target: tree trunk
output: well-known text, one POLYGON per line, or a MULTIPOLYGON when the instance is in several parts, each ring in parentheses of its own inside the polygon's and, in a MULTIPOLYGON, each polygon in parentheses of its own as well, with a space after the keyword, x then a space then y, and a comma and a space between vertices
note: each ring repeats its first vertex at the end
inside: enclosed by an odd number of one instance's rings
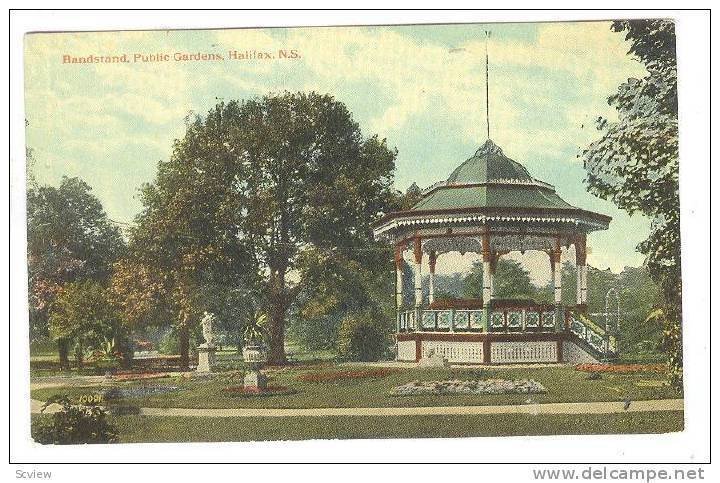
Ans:
POLYGON ((272 365, 285 365, 287 361, 284 344, 285 326, 285 317, 288 305, 285 287, 285 269, 271 271, 270 288, 270 294, 269 325, 268 329, 269 341, 269 346, 268 363, 272 365))
POLYGON ((189 329, 186 324, 182 324, 179 329, 179 341, 180 363, 180 368, 184 370, 189 370, 189 329))
POLYGON ((60 362, 60 366, 62 370, 70 370, 69 353, 69 341, 66 339, 58 339, 57 341, 59 358, 60 362))
POLYGON ((84 348, 83 344, 81 340, 79 340, 75 349, 75 355, 76 365, 78 369, 82 368, 83 367, 84 359, 84 348))
POLYGON ((132 365, 132 361, 134 354, 133 345, 130 337, 126 338, 122 336, 118 338, 118 346, 116 349, 121 353, 122 357, 120 362, 123 369, 129 369, 132 365))

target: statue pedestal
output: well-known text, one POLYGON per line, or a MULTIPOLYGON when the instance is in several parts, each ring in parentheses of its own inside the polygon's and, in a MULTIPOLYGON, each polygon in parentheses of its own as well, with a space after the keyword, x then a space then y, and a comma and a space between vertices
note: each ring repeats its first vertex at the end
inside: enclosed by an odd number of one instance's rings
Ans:
POLYGON ((216 358, 216 347, 213 345, 203 344, 197 347, 198 353, 198 364, 195 372, 203 373, 213 372, 215 366, 216 358))
POLYGON ((245 390, 258 391, 264 391, 267 387, 267 378, 260 370, 267 359, 266 353, 261 345, 257 344, 246 344, 243 349, 243 358, 247 368, 244 378, 244 386, 245 390))
POLYGON ((267 387, 267 377, 258 370, 250 370, 246 372, 244 379, 244 388, 247 390, 265 390, 267 387))

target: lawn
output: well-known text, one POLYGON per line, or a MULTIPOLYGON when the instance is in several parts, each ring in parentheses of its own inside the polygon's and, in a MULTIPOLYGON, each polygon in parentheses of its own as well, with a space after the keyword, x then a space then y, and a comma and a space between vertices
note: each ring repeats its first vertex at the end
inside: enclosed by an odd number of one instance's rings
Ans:
MULTIPOLYGON (((174 377, 135 382, 113 383, 116 387, 159 386, 175 386, 177 390, 155 395, 144 395, 122 399, 122 404, 144 407, 207 408, 310 408, 341 407, 394 407, 464 405, 491 405, 561 402, 610 401, 665 399, 681 397, 665 383, 665 375, 656 373, 641 373, 625 374, 603 373, 600 379, 590 380, 586 372, 577 371, 571 366, 535 367, 527 368, 451 369, 435 369, 409 368, 390 370, 385 376, 364 378, 344 378, 332 381, 313 382, 302 379, 308 375, 321 375, 341 371, 367 371, 368 367, 341 366, 327 362, 318 364, 300 364, 267 371, 270 385, 287 387, 293 390, 292 394, 274 395, 259 397, 245 397, 227 392, 225 388, 242 385, 242 371, 221 372, 209 378, 192 378, 174 377), (541 383, 548 391, 544 394, 455 395, 393 396, 389 394, 393 387, 417 380, 482 379, 480 378, 533 379, 541 383)), ((31 394, 34 399, 45 400, 56 394, 66 394, 76 400, 83 396, 101 393, 108 385, 96 385, 84 387, 34 389, 31 394)))
MULTIPOLYGON (((118 427, 121 442, 129 443, 148 442, 206 442, 274 440, 388 438, 413 438, 540 435, 569 434, 661 433, 683 431, 683 411, 592 415, 540 415, 426 416, 391 417, 385 416, 263 418, 206 418, 127 416, 110 417, 110 421, 118 427)), ((33 426, 42 418, 49 418, 46 414, 33 417, 33 426)))

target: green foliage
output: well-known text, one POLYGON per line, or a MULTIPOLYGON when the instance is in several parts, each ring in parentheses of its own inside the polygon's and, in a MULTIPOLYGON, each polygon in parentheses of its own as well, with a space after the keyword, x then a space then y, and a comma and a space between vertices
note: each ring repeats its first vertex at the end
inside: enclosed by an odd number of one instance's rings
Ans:
POLYGON ((369 310, 381 313, 389 320, 394 320, 393 291, 393 272, 387 268, 392 265, 390 251, 387 247, 374 242, 367 242, 366 249, 329 251, 318 249, 305 251, 298 258, 297 266, 300 273, 300 279, 293 317, 289 332, 292 338, 311 350, 336 348, 337 344, 339 326, 342 319, 348 314, 369 310))
POLYGON ((338 351, 341 358, 357 361, 376 361, 387 356, 388 348, 391 342, 390 335, 392 328, 388 325, 388 320, 392 320, 369 311, 361 313, 348 315, 342 319, 339 329, 338 340, 338 351))
POLYGON ((414 181, 408 188, 404 194, 397 193, 396 209, 402 211, 409 210, 422 199, 422 191, 414 181))
MULTIPOLYGON (((495 290, 495 296, 498 298, 513 299, 533 298, 537 292, 537 289, 530 279, 529 272, 518 262, 514 260, 504 259, 500 259, 497 264, 494 278, 495 290)), ((475 262, 470 273, 465 279, 465 286, 464 293, 465 297, 481 298, 483 290, 483 267, 481 262, 475 262)))
POLYGON ((91 192, 90 186, 80 179, 63 177, 59 186, 40 186, 35 183, 29 183, 27 197, 28 274, 31 333, 32 339, 48 335, 48 310, 65 283, 84 280, 106 281, 110 274, 112 263, 124 252, 124 242, 118 228, 112 224, 104 211, 100 202, 91 192))
POLYGON ((119 341, 127 341, 127 330, 120 312, 117 307, 113 304, 108 290, 98 283, 90 281, 66 283, 50 309, 49 322, 50 335, 54 340, 72 342, 75 346, 76 360, 82 364, 86 351, 103 350, 110 340, 113 354, 120 351, 119 341))
POLYGON ((179 354, 179 344, 177 330, 175 329, 170 329, 162 335, 158 344, 158 350, 161 354, 174 355, 179 354))
POLYGON ((683 386, 683 378, 682 369, 683 365, 682 356, 682 351, 675 350, 675 347, 682 347, 682 328, 680 322, 679 314, 667 314, 665 307, 657 307, 648 316, 646 320, 648 323, 659 322, 663 325, 662 340, 662 346, 668 353, 668 374, 671 384, 680 392, 683 386))
POLYGON ((284 363, 285 318, 298 292, 288 285, 286 278, 303 250, 315 247, 330 250, 338 247, 361 248, 371 239, 370 223, 390 204, 395 152, 376 136, 364 137, 345 106, 326 94, 287 93, 218 104, 203 118, 198 117, 188 124, 184 137, 176 142, 171 160, 160 163, 156 181, 143 189, 144 210, 138 218, 139 227, 134 236, 134 243, 143 261, 166 272, 171 286, 182 287, 183 296, 174 311, 181 325, 190 323, 202 302, 190 296, 209 281, 231 287, 261 286, 268 315, 269 355, 271 363, 284 363))
POLYGON ((265 325, 268 319, 267 314, 257 311, 249 319, 243 331, 243 339, 246 344, 263 344, 267 333, 265 329, 265 325))
POLYGON ((679 171, 677 105, 677 82, 674 22, 667 20, 630 20, 613 22, 612 30, 624 33, 631 46, 629 53, 645 66, 648 74, 640 79, 630 79, 619 87, 618 92, 608 99, 609 104, 618 110, 618 122, 610 122, 600 117, 597 125, 603 136, 590 145, 583 153, 589 191, 602 198, 611 200, 619 207, 631 213, 639 212, 652 219, 651 232, 648 238, 637 247, 646 257, 646 265, 652 278, 657 282, 663 293, 666 332, 673 335, 666 338, 671 373, 676 375, 673 380, 680 388, 682 384, 681 303, 681 255, 678 181, 679 171))
POLYGON ((33 427, 33 439, 40 444, 84 444, 113 443, 118 441, 118 432, 116 427, 107 421, 105 411, 97 405, 87 406, 79 406, 73 405, 67 396, 57 396, 47 400, 42 410, 53 404, 62 404, 61 410, 53 414, 50 421, 43 420, 33 427))

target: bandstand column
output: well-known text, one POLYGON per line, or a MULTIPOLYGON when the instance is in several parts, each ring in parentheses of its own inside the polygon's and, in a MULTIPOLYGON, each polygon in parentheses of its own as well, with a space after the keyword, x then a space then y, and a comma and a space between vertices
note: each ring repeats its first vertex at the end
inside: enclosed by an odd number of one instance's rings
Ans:
POLYGON ((434 250, 429 253, 429 302, 431 305, 434 301, 434 278, 436 262, 437 258, 437 254, 434 250))
POLYGON ((403 254, 405 247, 402 243, 395 246, 394 258, 396 273, 396 307, 397 315, 396 320, 397 332, 400 332, 401 324, 400 324, 403 301, 403 254))
POLYGON ((555 325, 557 331, 562 331, 564 327, 564 312, 562 306, 562 279, 561 250, 560 240, 558 238, 555 248, 552 250, 551 255, 552 271, 554 283, 554 300, 556 308, 555 325))
POLYGON ((414 257, 415 261, 414 274, 415 303, 416 323, 417 330, 422 330, 422 304, 423 300, 422 283, 422 273, 421 269, 422 263, 422 246, 420 237, 416 237, 414 240, 414 257))
POLYGON ((577 238, 575 245, 576 255, 576 266, 577 288, 577 292, 576 301, 577 305, 584 309, 587 303, 587 278, 586 247, 586 235, 583 234, 577 238))
POLYGON ((490 237, 487 233, 482 236, 483 279, 483 296, 484 318, 485 330, 489 331, 491 326, 490 322, 492 293, 492 284, 491 261, 492 258, 490 248, 490 237))
POLYGON ((496 252, 492 254, 490 264, 490 289, 491 299, 495 299, 496 296, 494 280, 498 261, 500 254, 496 252))

